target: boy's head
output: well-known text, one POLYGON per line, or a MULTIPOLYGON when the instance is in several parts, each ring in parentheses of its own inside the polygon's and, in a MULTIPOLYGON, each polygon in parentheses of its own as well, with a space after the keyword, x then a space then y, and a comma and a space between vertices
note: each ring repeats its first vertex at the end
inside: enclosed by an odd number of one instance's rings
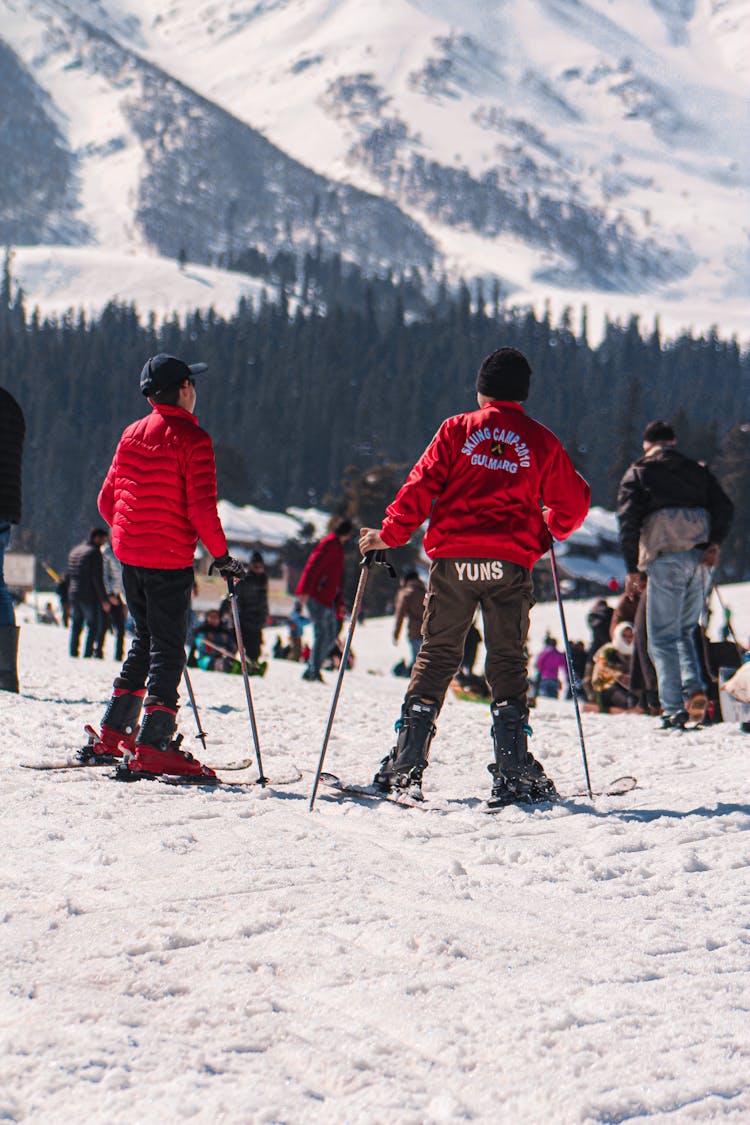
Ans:
POLYGON ((477 393, 490 400, 501 400, 522 402, 528 398, 530 384, 531 368, 525 356, 517 349, 510 347, 503 347, 493 352, 484 359, 477 374, 476 387, 477 393))
POLYGON ((144 366, 140 376, 140 388, 143 395, 153 402, 163 405, 178 405, 182 387, 195 385, 195 376, 206 371, 208 366, 204 363, 197 363, 189 365, 176 357, 161 353, 150 358, 144 366))

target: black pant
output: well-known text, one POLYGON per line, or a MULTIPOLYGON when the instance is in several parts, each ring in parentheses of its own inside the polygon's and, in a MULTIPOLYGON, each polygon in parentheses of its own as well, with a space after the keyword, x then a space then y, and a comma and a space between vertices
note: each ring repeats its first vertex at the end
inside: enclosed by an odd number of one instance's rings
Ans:
POLYGON ((104 643, 107 632, 112 631, 115 642, 114 659, 122 661, 124 653, 125 628, 127 615, 125 604, 121 601, 110 604, 110 608, 104 615, 100 642, 96 650, 96 655, 103 656, 104 643))
POLYGON ((243 642, 247 658, 252 661, 258 661, 261 653, 263 639, 262 628, 254 624, 247 623, 241 619, 241 630, 243 642))
POLYGON ((185 643, 193 580, 193 567, 175 570, 145 568, 123 564, 123 582, 127 605, 134 622, 134 638, 122 668, 121 677, 133 691, 147 687, 149 696, 155 697, 166 707, 176 709, 179 685, 185 666, 185 643))
POLYGON ((103 610, 101 605, 96 602, 91 603, 76 600, 72 605, 70 643, 70 655, 76 657, 79 653, 80 637, 85 623, 87 630, 84 652, 84 656, 88 658, 93 656, 102 631, 103 610))
POLYGON ((485 674, 494 700, 517 699, 525 703, 528 686, 525 646, 529 627, 529 611, 534 602, 530 572, 521 566, 508 561, 479 559, 437 559, 431 563, 428 593, 422 629, 423 642, 413 667, 407 696, 435 700, 441 707, 449 684, 462 662, 465 640, 478 606, 482 609, 486 653, 485 674))

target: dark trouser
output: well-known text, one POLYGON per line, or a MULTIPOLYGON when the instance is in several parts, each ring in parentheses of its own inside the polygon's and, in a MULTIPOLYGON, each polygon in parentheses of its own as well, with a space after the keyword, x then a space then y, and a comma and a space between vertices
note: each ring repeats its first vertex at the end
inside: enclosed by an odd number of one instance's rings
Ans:
POLYGON ((115 660, 122 660, 124 653, 125 629, 127 615, 125 603, 119 602, 112 605, 109 612, 110 626, 113 632, 115 639, 115 660))
POLYGON ((438 559, 431 563, 428 594, 422 628, 423 642, 413 668, 406 698, 415 697, 442 704, 449 684, 462 662, 465 639, 478 606, 482 609, 486 652, 485 674, 494 700, 516 699, 525 705, 528 686, 525 647, 528 632, 530 607, 534 604, 531 575, 527 569, 511 562, 482 559, 438 559))
POLYGON ((72 604, 70 642, 70 655, 76 657, 79 653, 80 637, 85 624, 87 632, 83 655, 88 658, 93 655, 102 632, 103 610, 99 603, 93 603, 76 601, 72 604))
POLYGON ((127 683, 129 690, 134 691, 147 687, 149 696, 156 698, 167 708, 177 709, 178 689, 186 662, 185 643, 193 580, 193 567, 176 570, 144 568, 124 564, 123 581, 127 605, 134 622, 134 638, 122 668, 120 679, 127 683))
POLYGON ((246 623, 241 620, 241 632, 246 655, 249 660, 255 662, 259 659, 261 651, 263 638, 262 633, 262 628, 246 623))

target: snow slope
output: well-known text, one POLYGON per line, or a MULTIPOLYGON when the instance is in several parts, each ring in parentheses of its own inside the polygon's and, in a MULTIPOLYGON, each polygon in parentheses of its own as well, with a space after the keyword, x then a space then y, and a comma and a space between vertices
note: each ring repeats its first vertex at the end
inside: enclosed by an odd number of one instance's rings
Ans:
POLYGON ((43 316, 81 308, 88 313, 98 313, 108 301, 126 304, 134 303, 143 320, 153 311, 158 318, 168 318, 173 312, 184 315, 196 309, 214 308, 219 314, 228 317, 234 313, 241 298, 257 306, 265 292, 271 300, 275 297, 262 282, 245 274, 189 263, 181 270, 177 262, 143 250, 137 251, 116 251, 90 247, 52 247, 46 246, 24 246, 13 251, 13 277, 27 296, 27 308, 37 307, 43 316))
MULTIPOLYGON (((636 773, 641 786, 625 798, 571 799, 552 809, 484 816, 477 806, 488 790, 489 722, 485 707, 447 700, 425 784, 436 811, 405 810, 390 804, 339 803, 322 793, 312 816, 307 803, 333 687, 301 683, 299 667, 273 661, 266 679, 252 683, 266 771, 274 780, 289 778, 295 762, 304 772, 302 782, 265 791, 181 792, 147 783, 122 787, 96 771, 38 774, 18 763, 57 758, 79 743, 83 722, 99 719, 116 665, 68 659, 64 630, 23 622, 20 650, 21 696, 3 696, 0 960, 5 989, 0 1014, 0 1120, 22 1122, 255 1122, 448 1123, 746 1122, 750 1117, 748 736, 728 724, 693 733, 660 735, 647 717, 584 715, 586 743, 594 786, 623 773, 636 773)), ((399 653, 390 643, 390 621, 371 620, 356 631, 357 666, 345 679, 327 765, 345 777, 366 781, 390 742, 404 684, 387 673, 399 653)), ((240 678, 194 671, 193 682, 209 744, 206 759, 217 763, 249 753, 249 727, 240 678)), ((565 793, 582 788, 582 765, 571 704, 544 700, 534 716, 534 749, 565 793)), ((724 588, 740 637, 750 634, 750 587, 724 588)), ((546 628, 558 629, 556 606, 540 605, 533 610, 532 646, 536 651, 546 628)), ((570 636, 583 638, 586 603, 569 602, 570 636)), ((193 717, 185 710, 180 725, 193 746, 193 717)))

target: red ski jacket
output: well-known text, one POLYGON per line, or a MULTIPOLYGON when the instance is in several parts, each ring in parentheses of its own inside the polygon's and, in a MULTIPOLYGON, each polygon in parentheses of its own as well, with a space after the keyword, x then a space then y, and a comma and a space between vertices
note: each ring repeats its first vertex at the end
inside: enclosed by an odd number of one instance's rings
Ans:
POLYGON ((112 545, 115 555, 122 563, 156 569, 179 569, 192 566, 199 537, 214 558, 227 554, 227 544, 217 513, 216 471, 212 441, 192 413, 176 406, 154 405, 151 414, 131 424, 123 433, 98 498, 99 511, 112 529, 112 545))
POLYGON ((430 558, 491 558, 514 562, 528 569, 549 549, 549 531, 556 540, 566 539, 583 522, 590 504, 590 487, 576 471, 558 439, 550 430, 526 415, 521 404, 495 400, 484 407, 445 420, 386 512, 380 535, 390 548, 403 545, 428 516, 431 521, 423 542, 430 558))
POLYGON ((342 581, 344 566, 344 549, 339 539, 334 533, 330 533, 319 542, 310 554, 295 591, 296 595, 305 595, 326 606, 333 607, 337 599, 342 581))

